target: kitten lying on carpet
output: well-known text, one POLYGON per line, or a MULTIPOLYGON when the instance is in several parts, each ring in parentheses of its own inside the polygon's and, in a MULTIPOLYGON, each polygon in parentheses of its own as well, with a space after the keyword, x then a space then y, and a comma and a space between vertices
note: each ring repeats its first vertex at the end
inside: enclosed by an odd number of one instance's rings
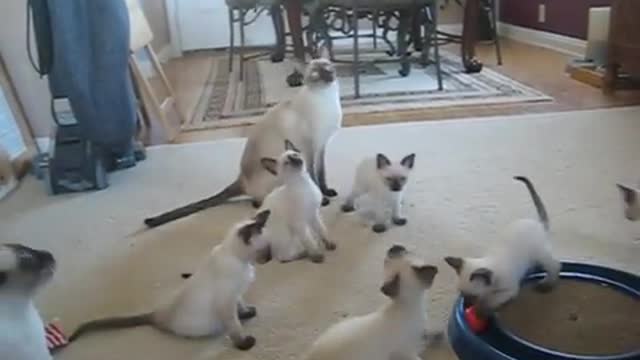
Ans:
POLYGON ((388 216, 387 211, 391 208, 391 222, 396 225, 405 225, 408 220, 401 215, 401 203, 408 178, 414 165, 415 154, 406 155, 399 163, 393 163, 383 154, 377 154, 375 158, 364 158, 357 167, 355 178, 351 192, 347 197, 342 207, 343 212, 350 212, 355 210, 354 202, 363 195, 368 195, 372 203, 375 220, 372 230, 378 233, 386 231, 388 216))
POLYGON ((628 220, 632 221, 636 221, 640 219, 640 215, 639 190, 622 184, 617 184, 618 189, 621 193, 624 204, 624 210, 625 216, 628 220))
POLYGON ((306 168, 306 164, 301 154, 290 141, 285 140, 285 151, 277 160, 270 158, 262 158, 262 164, 267 170, 278 177, 283 184, 274 190, 266 197, 261 209, 267 209, 271 211, 271 219, 265 230, 265 234, 268 238, 272 248, 273 257, 282 262, 291 261, 307 256, 314 262, 322 262, 324 257, 317 240, 318 236, 327 250, 334 250, 337 246, 328 239, 328 233, 320 213, 322 194, 311 178, 306 168))
POLYGON ((378 360, 401 359, 419 360, 418 354, 423 350, 426 333, 427 310, 426 305, 426 292, 431 286, 438 270, 435 266, 427 265, 401 245, 394 245, 388 250, 384 265, 385 279, 381 291, 392 300, 376 311, 370 314, 345 320, 332 326, 320 336, 312 346, 305 360, 378 360))
POLYGON ((520 283, 529 271, 538 266, 542 267, 546 272, 546 276, 538 285, 539 290, 548 291, 558 279, 561 265, 552 255, 548 216, 545 207, 531 182, 526 177, 515 177, 515 179, 522 182, 527 186, 538 214, 538 220, 528 219, 517 220, 509 226, 500 238, 489 246, 486 256, 479 258, 446 257, 445 261, 458 273, 458 286, 461 294, 469 304, 476 304, 478 313, 485 318, 497 309, 517 296, 520 290, 520 283))
POLYGON ((257 316, 255 307, 246 305, 242 298, 255 278, 253 261, 262 264, 271 260, 271 246, 262 234, 263 229, 270 215, 268 209, 257 213, 254 218, 235 224, 222 243, 214 247, 206 261, 186 282, 170 301, 151 312, 132 316, 107 318, 88 322, 80 326, 69 338, 70 342, 87 333, 99 330, 148 325, 184 337, 195 337, 214 336, 227 332, 236 348, 244 351, 253 347, 256 341, 254 337, 245 334, 240 321, 257 316))
POLYGON ((13 360, 48 360, 52 359, 46 343, 44 324, 34 304, 34 294, 50 281, 55 269, 55 260, 51 253, 30 248, 25 246, 13 244, 0 245, 0 354, 2 359, 13 360))
POLYGON ((9 154, 1 145, 0 148, 0 201, 11 192, 16 187, 18 183, 16 175, 13 167, 11 161, 9 154))
MULTIPOLYGON (((280 185, 275 177, 263 168, 260 160, 265 157, 276 157, 280 154, 283 141, 289 139, 299 146, 306 162, 310 176, 320 188, 324 196, 333 197, 338 194, 326 185, 325 148, 332 137, 342 124, 342 112, 335 66, 328 60, 321 58, 312 60, 307 67, 303 85, 292 99, 280 103, 268 111, 261 120, 251 127, 240 163, 240 174, 234 182, 215 195, 166 212, 157 216, 145 219, 145 224, 149 227, 155 227, 223 203, 232 198, 247 195, 251 198, 255 207, 260 207, 263 200, 273 189, 280 185)), ((325 197, 322 204, 328 204, 329 200, 325 197)))

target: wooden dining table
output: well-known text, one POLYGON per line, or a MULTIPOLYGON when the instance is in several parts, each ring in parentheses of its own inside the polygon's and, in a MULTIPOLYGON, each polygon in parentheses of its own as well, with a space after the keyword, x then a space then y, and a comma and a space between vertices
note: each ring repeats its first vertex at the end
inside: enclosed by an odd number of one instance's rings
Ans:
MULTIPOLYGON (((463 21, 463 29, 461 35, 438 32, 446 38, 460 43, 461 47, 461 64, 467 73, 476 73, 481 71, 483 66, 481 62, 475 57, 475 47, 477 42, 478 24, 481 8, 481 0, 466 0, 464 4, 463 21)), ((284 5, 286 12, 288 25, 292 40, 294 58, 301 64, 305 63, 306 53, 303 37, 303 32, 302 19, 303 13, 302 0, 284 0, 284 5)), ((287 77, 287 83, 291 86, 300 86, 302 83, 302 75, 297 69, 287 77)))

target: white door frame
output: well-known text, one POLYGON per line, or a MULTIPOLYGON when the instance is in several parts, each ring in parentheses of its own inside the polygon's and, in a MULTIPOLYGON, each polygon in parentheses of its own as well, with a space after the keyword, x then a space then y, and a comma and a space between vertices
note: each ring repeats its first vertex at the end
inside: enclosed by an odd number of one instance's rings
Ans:
POLYGON ((180 37, 180 33, 178 17, 177 10, 178 12, 177 2, 178 0, 165 0, 165 4, 167 16, 167 20, 170 38, 170 45, 172 57, 182 57, 182 49, 180 37))

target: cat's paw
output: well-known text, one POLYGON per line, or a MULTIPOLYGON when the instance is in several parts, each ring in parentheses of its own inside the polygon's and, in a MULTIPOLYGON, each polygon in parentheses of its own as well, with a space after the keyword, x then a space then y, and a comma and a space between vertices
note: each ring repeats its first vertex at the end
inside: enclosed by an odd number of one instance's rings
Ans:
POLYGON ((338 194, 336 190, 335 189, 327 188, 322 191, 323 193, 323 195, 330 197, 336 197, 338 194))
POLYGON ((372 226, 372 230, 376 233, 382 233, 386 231, 387 230, 387 226, 384 224, 375 224, 372 226))
POLYGON ((250 336, 246 336, 242 339, 234 342, 235 347, 240 350, 245 351, 246 351, 250 349, 256 344, 256 340, 254 337, 249 335, 250 336))
POLYGON ((341 206, 341 210, 346 213, 352 212, 355 211, 355 208, 353 204, 350 204, 346 203, 341 206))
POLYGON ((324 196, 323 196, 321 204, 323 207, 326 206, 328 206, 330 203, 330 201, 328 197, 324 196))
POLYGON ((332 251, 336 250, 337 246, 336 243, 328 240, 324 240, 324 244, 326 249, 330 251, 332 251))
POLYGON ((262 205, 262 201, 256 200, 255 199, 251 201, 252 206, 257 209, 261 207, 262 205))
POLYGON ((238 318, 241 320, 247 320, 253 318, 258 315, 257 314, 257 310, 255 306, 245 306, 245 308, 243 309, 238 309, 238 318))
POLYGON ((320 253, 315 253, 317 254, 311 254, 309 255, 309 259, 314 263, 323 263, 324 261, 324 254, 320 253))
POLYGON ((405 218, 393 217, 392 220, 393 224, 397 225, 398 226, 403 226, 407 224, 407 219, 405 218))

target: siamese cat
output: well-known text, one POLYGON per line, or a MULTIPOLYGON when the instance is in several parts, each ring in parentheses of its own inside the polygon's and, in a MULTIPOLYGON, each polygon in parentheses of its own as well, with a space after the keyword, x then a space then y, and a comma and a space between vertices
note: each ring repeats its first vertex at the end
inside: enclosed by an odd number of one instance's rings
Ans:
POLYGON ((342 207, 342 212, 351 212, 355 210, 354 202, 361 196, 368 195, 374 208, 375 220, 372 230, 377 233, 381 233, 387 230, 388 210, 391 209, 391 223, 400 226, 407 224, 407 219, 402 215, 401 205, 406 183, 414 165, 415 154, 406 155, 399 163, 392 163, 384 154, 378 153, 375 158, 364 158, 357 167, 354 183, 351 192, 347 197, 342 207))
POLYGON ((624 205, 624 213, 626 218, 631 221, 636 221, 640 219, 640 204, 638 200, 639 196, 639 191, 635 188, 620 184, 617 184, 618 189, 621 193, 624 205))
POLYGON ((319 263, 324 260, 324 256, 320 249, 319 238, 327 250, 334 250, 337 246, 328 239, 328 233, 320 214, 322 195, 308 173, 303 156, 297 148, 289 141, 285 139, 285 152, 277 159, 265 158, 261 160, 264 167, 271 173, 279 178, 282 184, 268 195, 261 207, 271 211, 271 219, 264 232, 271 245, 273 257, 282 262, 292 261, 307 256, 314 262, 319 263))
POLYGON ((2 244, 0 248, 0 352, 2 359, 13 360, 48 360, 52 359, 46 343, 44 324, 39 313, 34 304, 34 297, 39 290, 47 284, 54 274, 56 262, 52 254, 46 251, 36 250, 25 246, 14 244, 2 244))
POLYGON ((9 153, 0 145, 0 200, 6 196, 16 187, 18 182, 17 177, 14 170, 9 153))
POLYGON ((216 336, 224 333, 228 334, 236 348, 246 351, 255 345, 257 339, 245 333, 240 321, 256 317, 256 308, 245 304, 243 296, 255 278, 253 261, 262 264, 271 260, 271 248, 262 233, 271 211, 266 210, 257 213, 254 218, 234 225, 221 244, 215 246, 206 260, 191 277, 186 280, 183 286, 169 301, 150 312, 138 315, 122 317, 115 317, 91 321, 80 326, 69 338, 70 342, 87 333, 99 330, 149 325, 182 337, 197 337, 216 336))
POLYGON ((418 360, 425 344, 427 315, 427 305, 426 292, 431 286, 438 271, 437 267, 425 263, 401 245, 394 245, 388 250, 384 263, 384 284, 381 288, 381 292, 392 300, 374 312, 342 321, 332 326, 317 339, 306 356, 305 360, 382 360, 397 359, 418 360))
POLYGON ((265 197, 275 188, 280 185, 276 177, 262 166, 261 158, 277 158, 280 154, 283 141, 287 139, 298 145, 305 160, 309 174, 325 196, 323 205, 330 203, 327 197, 335 197, 338 193, 326 185, 325 150, 329 141, 342 124, 342 112, 335 67, 328 59, 320 58, 311 61, 306 70, 304 84, 292 99, 280 103, 268 111, 259 122, 251 128, 245 146, 240 165, 240 173, 237 179, 218 194, 145 220, 147 227, 155 227, 192 214, 207 208, 219 205, 230 199, 247 194, 251 199, 254 207, 259 208, 265 197))
POLYGON ((538 220, 524 219, 518 220, 511 224, 497 241, 491 244, 484 257, 474 258, 446 257, 445 261, 458 273, 458 287, 467 304, 476 304, 478 312, 481 316, 488 317, 497 309, 513 299, 519 294, 521 282, 528 272, 536 267, 540 267, 546 272, 546 276, 538 284, 537 288, 541 291, 549 291, 558 279, 561 266, 552 254, 548 215, 543 203, 533 185, 526 177, 519 176, 514 178, 526 185, 537 211, 538 220))

